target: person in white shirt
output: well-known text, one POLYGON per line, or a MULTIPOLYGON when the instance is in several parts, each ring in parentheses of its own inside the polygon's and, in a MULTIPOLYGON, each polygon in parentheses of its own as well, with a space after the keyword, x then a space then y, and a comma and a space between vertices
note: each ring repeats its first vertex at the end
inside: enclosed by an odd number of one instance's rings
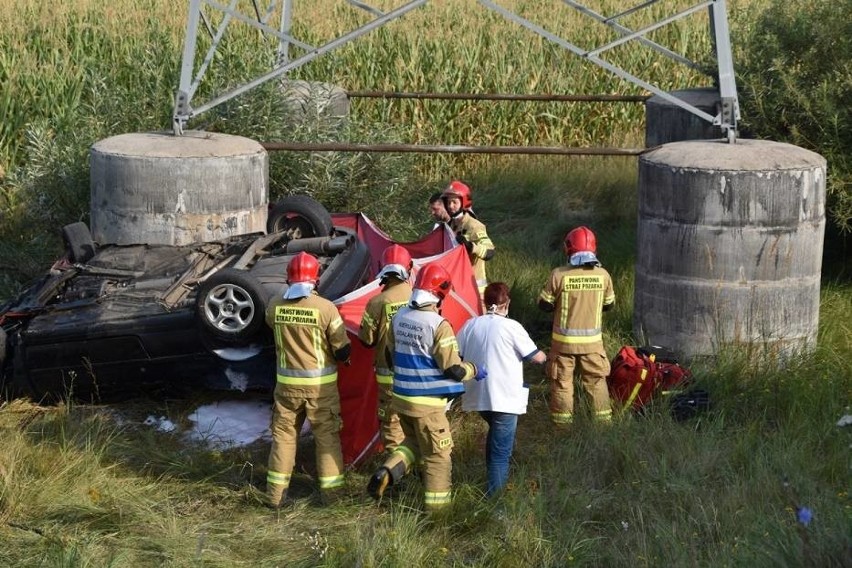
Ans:
POLYGON ((494 496, 505 486, 508 478, 509 464, 513 448, 518 416, 526 413, 529 391, 523 376, 523 361, 541 364, 546 363, 546 355, 538 348, 520 323, 507 317, 510 302, 508 285, 496 281, 485 288, 484 301, 487 311, 485 315, 468 320, 459 332, 458 339, 460 353, 464 360, 475 363, 477 367, 487 369, 489 380, 480 382, 469 381, 462 399, 463 411, 478 411, 489 427, 486 444, 486 460, 488 485, 487 496, 494 496))

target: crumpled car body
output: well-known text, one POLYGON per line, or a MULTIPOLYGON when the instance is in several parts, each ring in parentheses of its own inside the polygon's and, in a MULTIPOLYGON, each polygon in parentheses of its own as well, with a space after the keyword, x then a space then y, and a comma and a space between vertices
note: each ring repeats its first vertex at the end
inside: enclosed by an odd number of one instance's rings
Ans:
MULTIPOLYGON (((320 280, 316 292, 332 301, 363 284, 368 272, 369 252, 352 230, 333 227, 326 212, 317 223, 314 218, 321 207, 313 201, 306 216, 299 209, 308 201, 297 199, 271 212, 268 234, 243 235, 220 241, 181 246, 158 245, 88 246, 88 241, 66 242, 67 253, 40 280, 0 308, 0 379, 4 396, 27 396, 43 402, 63 399, 102 400, 152 393, 156 390, 193 389, 199 386, 243 390, 269 388, 274 384, 274 343, 263 314, 270 298, 286 290, 286 267, 298 251, 309 251, 320 260, 320 280)), ((76 224, 66 234, 87 235, 89 230, 76 224)))

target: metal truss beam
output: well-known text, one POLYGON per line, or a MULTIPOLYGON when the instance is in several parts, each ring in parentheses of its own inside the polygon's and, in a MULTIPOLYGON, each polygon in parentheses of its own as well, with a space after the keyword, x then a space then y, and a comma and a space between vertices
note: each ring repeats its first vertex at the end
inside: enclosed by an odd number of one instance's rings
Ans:
MULTIPOLYGON (((620 23, 624 17, 656 4, 659 0, 646 0, 611 16, 600 14, 576 0, 561 0, 564 4, 597 22, 611 28, 619 34, 620 38, 590 50, 583 49, 554 33, 491 0, 476 0, 479 4, 492 11, 623 79, 640 87, 721 128, 732 143, 736 138, 736 126, 740 117, 727 17, 726 0, 696 0, 695 4, 635 31, 620 23), (709 23, 717 64, 717 81, 721 103, 720 111, 714 116, 607 61, 601 56, 608 50, 631 41, 635 41, 681 64, 697 70, 697 65, 684 56, 645 37, 649 33, 706 8, 709 12, 709 23)), ((291 27, 293 12, 293 0, 270 0, 262 14, 256 0, 252 0, 253 13, 250 17, 237 9, 238 0, 231 0, 227 6, 214 0, 190 0, 190 9, 187 23, 179 85, 175 96, 173 128, 176 135, 180 135, 190 119, 271 80, 281 76, 388 23, 404 16, 430 0, 411 0, 386 13, 360 0, 342 0, 370 15, 372 20, 316 48, 292 36, 291 27), (229 26, 234 20, 253 27, 262 35, 267 35, 278 39, 276 62, 270 71, 195 106, 193 99, 229 26), (201 21, 212 38, 211 45, 196 69, 197 38, 201 21), (211 25, 205 10, 222 12, 221 22, 215 30, 211 25), (268 22, 277 9, 281 12, 277 28, 270 26, 268 22), (291 46, 300 49, 303 54, 291 60, 291 46)))

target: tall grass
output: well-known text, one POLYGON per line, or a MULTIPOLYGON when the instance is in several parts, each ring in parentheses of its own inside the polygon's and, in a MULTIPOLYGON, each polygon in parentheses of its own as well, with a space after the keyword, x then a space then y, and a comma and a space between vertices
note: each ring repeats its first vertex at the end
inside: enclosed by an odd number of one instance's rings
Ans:
MULTIPOLYGON (((77 406, 42 409, 18 401, 0 407, 4 444, 0 446, 0 508, 0 563, 17 566, 74 565, 194 566, 528 566, 847 566, 850 552, 849 448, 851 431, 836 424, 852 404, 852 330, 839 315, 850 311, 849 284, 825 282, 818 350, 781 368, 730 351, 711 365, 695 366, 696 385, 711 392, 713 409, 685 422, 675 422, 659 400, 644 417, 621 415, 607 428, 589 421, 582 412, 571 431, 555 432, 548 419, 546 386, 539 367, 527 370, 531 389, 529 413, 521 417, 510 485, 500 500, 485 500, 484 423, 475 415, 452 411, 455 503, 440 516, 423 515, 422 486, 413 475, 378 507, 367 498, 363 489, 380 456, 348 473, 344 502, 329 508, 318 507, 309 446, 302 447, 293 487, 296 505, 278 514, 259 507, 268 445, 260 444, 224 452, 188 444, 180 435, 155 432, 141 425, 146 414, 166 415, 180 425, 200 400, 141 401, 110 407, 77 406), (815 518, 806 526, 796 519, 800 507, 811 509, 815 518)), ((490 278, 512 284, 512 313, 545 346, 549 317, 534 309, 535 298, 551 267, 564 259, 554 252, 566 228, 583 222, 598 231, 600 256, 616 279, 617 310, 606 314, 605 335, 608 350, 631 341, 630 320, 635 204, 613 195, 636 195, 633 170, 615 168, 609 160, 569 159, 525 172, 509 164, 476 177, 475 207, 498 245, 498 256, 489 264, 490 278)))

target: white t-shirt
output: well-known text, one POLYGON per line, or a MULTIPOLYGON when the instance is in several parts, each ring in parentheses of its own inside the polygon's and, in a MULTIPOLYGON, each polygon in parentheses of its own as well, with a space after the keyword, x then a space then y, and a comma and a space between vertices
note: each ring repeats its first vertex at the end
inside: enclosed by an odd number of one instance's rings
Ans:
POLYGON ((464 411, 477 411, 484 410, 518 414, 525 414, 530 390, 524 385, 522 361, 539 351, 537 347, 521 324, 516 321, 500 315, 488 314, 468 320, 461 329, 457 338, 461 356, 467 361, 473 362, 479 367, 484 366, 488 374, 487 378, 481 381, 465 381, 466 390, 462 402, 464 411))

